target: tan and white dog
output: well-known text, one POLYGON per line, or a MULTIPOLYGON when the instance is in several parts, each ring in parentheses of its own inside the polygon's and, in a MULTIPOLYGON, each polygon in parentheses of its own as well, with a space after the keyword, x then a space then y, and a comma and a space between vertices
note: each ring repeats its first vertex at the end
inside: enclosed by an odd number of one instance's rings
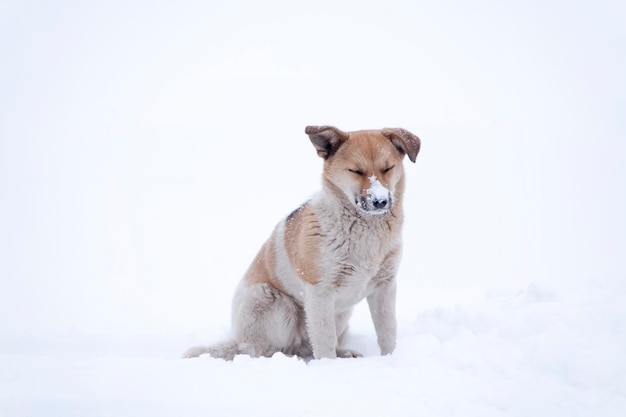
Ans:
POLYGON ((324 161, 322 189, 308 201, 281 221, 263 246, 237 288, 232 305, 233 340, 212 346, 190 348, 185 357, 195 357, 205 353, 230 360, 237 354, 247 354, 253 357, 270 356, 277 352, 308 358, 360 357, 359 353, 342 347, 353 306, 363 299, 367 298, 381 353, 385 355, 394 351, 396 340, 396 319, 395 315, 396 275, 401 255, 402 202, 405 185, 403 158, 405 153, 413 163, 420 149, 420 138, 403 129, 388 129, 345 132, 330 126, 307 126, 305 132, 324 161))

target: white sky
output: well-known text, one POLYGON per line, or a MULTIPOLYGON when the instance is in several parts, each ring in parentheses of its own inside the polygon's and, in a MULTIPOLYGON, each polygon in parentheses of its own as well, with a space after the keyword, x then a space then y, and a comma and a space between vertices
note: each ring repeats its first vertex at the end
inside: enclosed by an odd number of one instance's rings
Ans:
POLYGON ((319 187, 319 163, 303 131, 306 124, 333 124, 345 130, 399 126, 422 137, 422 151, 415 166, 407 164, 409 178, 404 276, 417 277, 416 290, 483 289, 520 286, 533 279, 554 284, 624 280, 625 267, 626 105, 626 7, 623 2, 457 1, 314 2, 304 6, 296 2, 0 1, 0 330, 123 327, 159 325, 177 307, 181 318, 213 292, 228 296, 247 263, 276 222, 319 187), (202 285, 190 296, 188 287, 202 285))

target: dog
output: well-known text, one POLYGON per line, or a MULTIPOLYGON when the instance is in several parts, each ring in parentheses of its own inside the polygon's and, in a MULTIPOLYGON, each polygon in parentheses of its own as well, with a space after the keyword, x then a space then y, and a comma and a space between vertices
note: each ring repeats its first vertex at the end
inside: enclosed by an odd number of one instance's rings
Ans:
POLYGON ((401 256, 403 212, 403 197, 405 186, 403 159, 405 155, 414 163, 420 149, 421 141, 417 136, 401 128, 345 132, 331 126, 307 126, 305 131, 320 157, 324 159, 322 189, 278 224, 255 258, 236 289, 231 311, 234 336, 232 340, 215 345, 190 348, 183 357, 195 357, 207 353, 213 357, 231 360, 238 354, 246 354, 252 357, 269 357, 278 352, 307 359, 362 357, 360 353, 343 347, 353 306, 367 298, 381 355, 389 355, 395 350, 397 327, 395 314, 396 276, 401 256))

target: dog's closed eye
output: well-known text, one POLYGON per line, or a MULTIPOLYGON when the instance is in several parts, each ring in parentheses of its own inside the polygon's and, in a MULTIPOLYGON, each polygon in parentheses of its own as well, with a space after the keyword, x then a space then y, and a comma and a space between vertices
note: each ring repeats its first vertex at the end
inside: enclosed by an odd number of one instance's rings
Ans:
POLYGON ((385 174, 392 170, 395 166, 393 165, 391 166, 390 166, 384 169, 383 172, 385 174))
POLYGON ((355 174, 359 176, 363 176, 365 175, 363 171, 359 169, 348 169, 350 172, 355 174))

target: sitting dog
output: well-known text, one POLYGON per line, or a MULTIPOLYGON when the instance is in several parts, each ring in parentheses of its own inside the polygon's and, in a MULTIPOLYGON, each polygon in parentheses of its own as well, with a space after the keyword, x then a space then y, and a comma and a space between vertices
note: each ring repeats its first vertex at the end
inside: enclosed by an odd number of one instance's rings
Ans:
POLYGON ((403 220, 403 196, 405 185, 403 162, 404 154, 414 163, 420 149, 420 139, 402 128, 345 132, 330 126, 307 126, 305 131, 324 163, 321 191, 281 221, 260 250, 236 290, 232 305, 233 340, 215 345, 190 348, 184 356, 195 357, 207 353, 214 357, 232 360, 236 354, 247 354, 253 357, 270 356, 277 352, 307 358, 361 357, 360 353, 342 347, 353 306, 363 299, 367 299, 382 356, 392 353, 396 342, 395 298, 396 294, 396 274, 401 256, 401 231, 403 220))

